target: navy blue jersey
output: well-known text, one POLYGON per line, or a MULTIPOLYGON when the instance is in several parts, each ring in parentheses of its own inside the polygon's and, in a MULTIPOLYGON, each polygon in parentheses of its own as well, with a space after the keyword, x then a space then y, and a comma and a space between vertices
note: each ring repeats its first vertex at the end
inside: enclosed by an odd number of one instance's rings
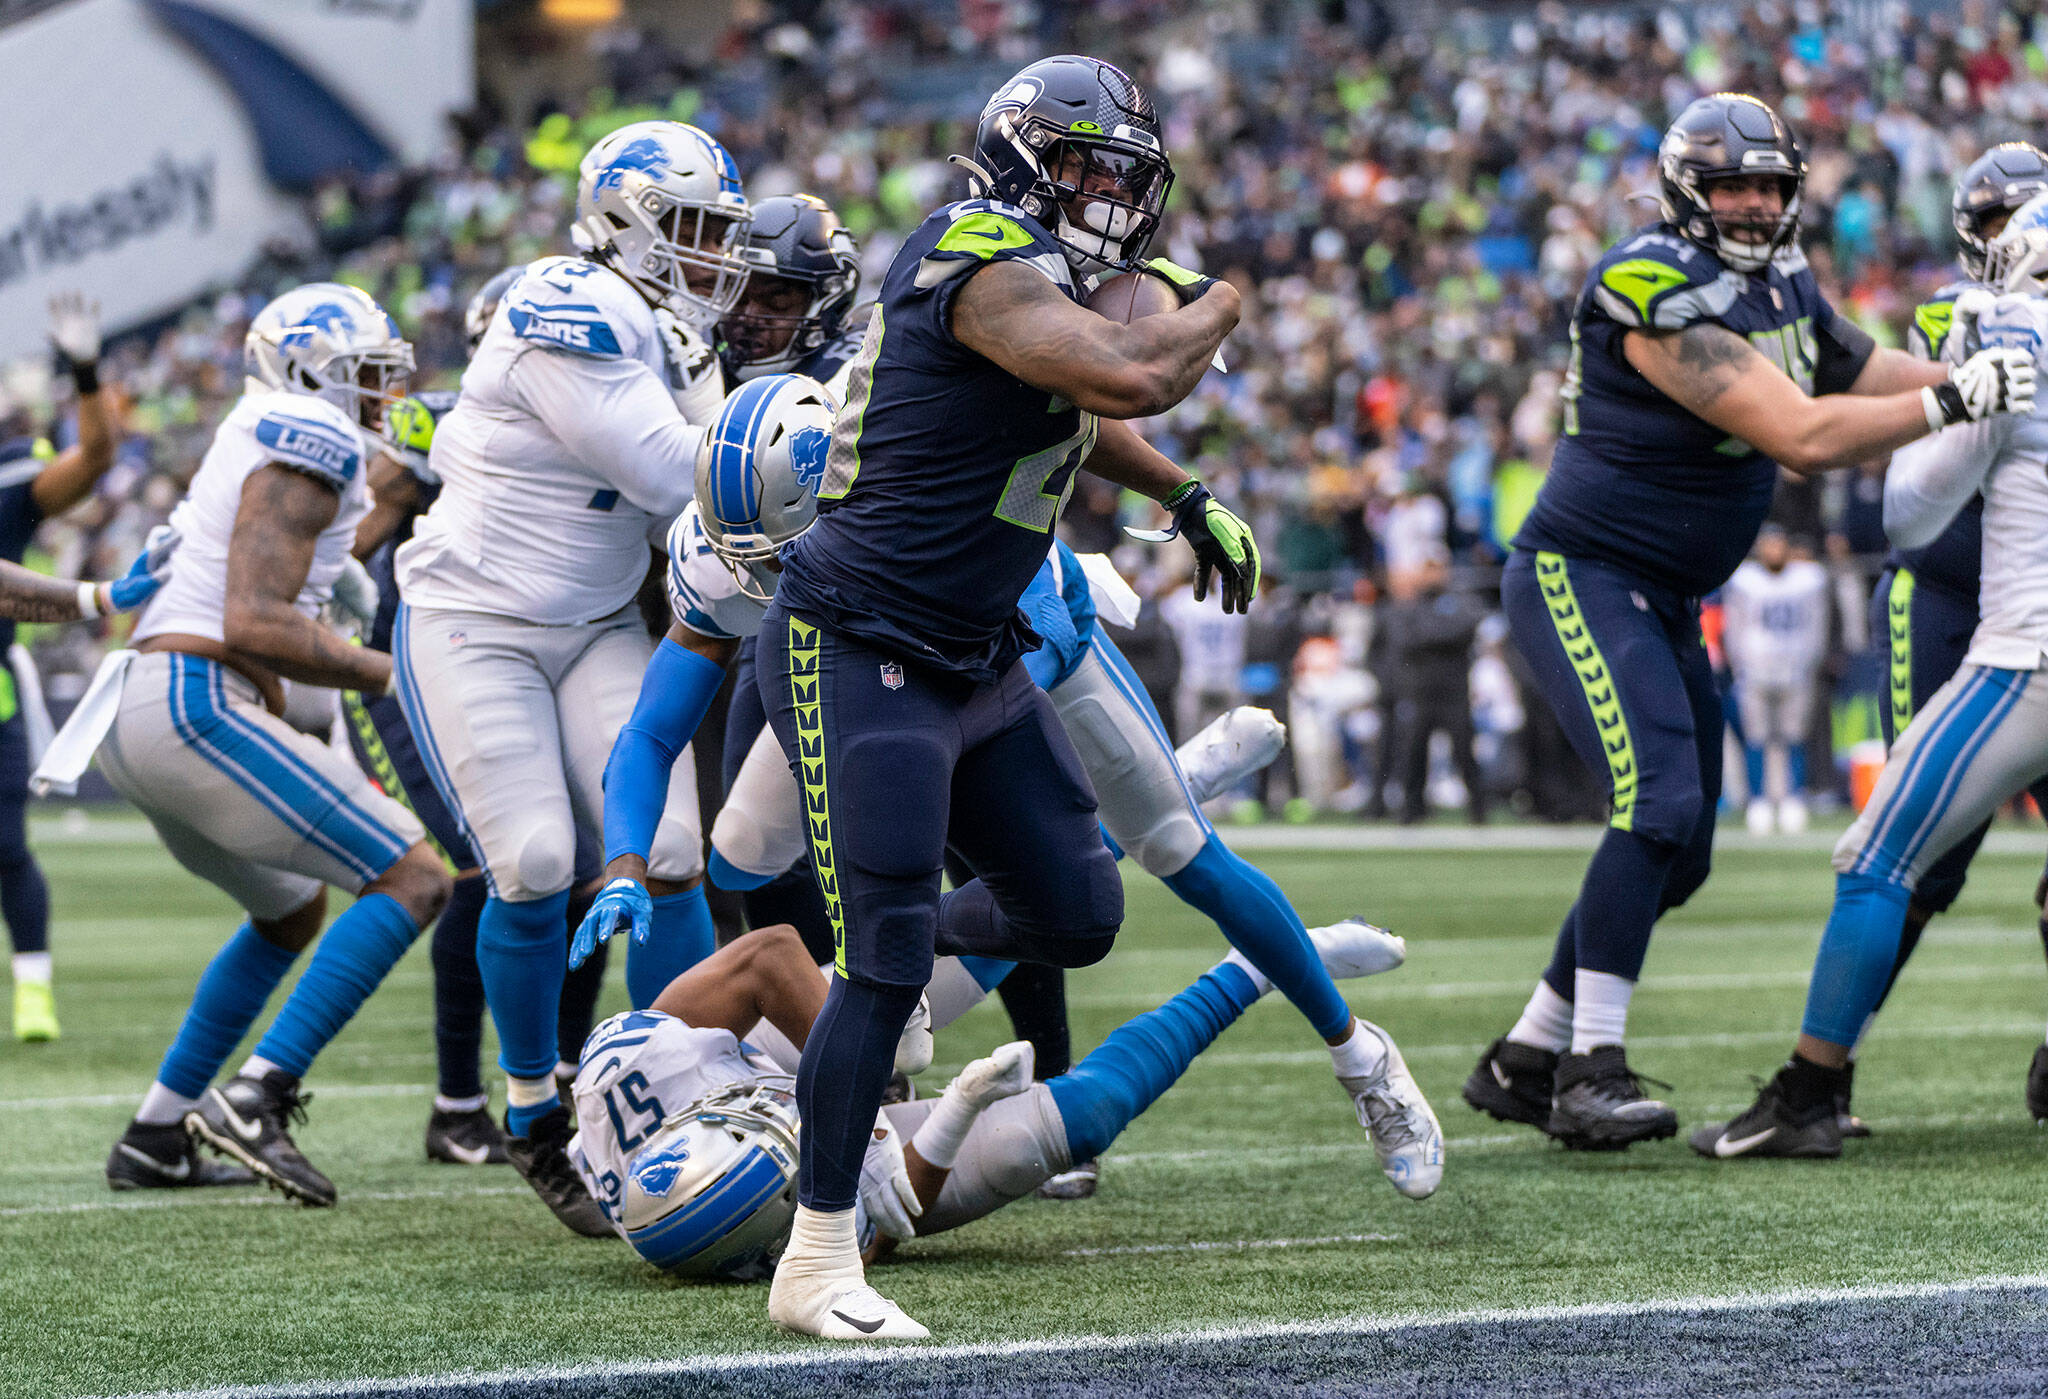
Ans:
MULTIPOLYGON (((20 564, 43 516, 32 495, 33 482, 53 456, 47 443, 40 439, 21 437, 0 443, 0 558, 20 564)), ((0 652, 13 644, 17 625, 12 619, 0 619, 0 652)))
POLYGON ((1701 322, 1721 325, 1742 336, 1809 393, 1838 392, 1854 379, 1871 350, 1868 336, 1835 316, 1795 247, 1759 274, 1737 273, 1664 223, 1629 236, 1605 255, 1589 274, 1571 321, 1572 357, 1563 393, 1564 425, 1548 477, 1514 542, 1519 547, 1605 562, 1686 596, 1700 596, 1723 584, 1747 553, 1771 505, 1778 466, 1764 454, 1697 417, 1656 388, 1626 361, 1622 342, 1630 330, 1676 331, 1701 322))
POLYGON ((806 357, 797 371, 825 385, 831 385, 835 377, 857 357, 864 343, 870 308, 861 306, 847 316, 845 328, 806 357))
MULTIPOLYGON (((1983 500, 1980 495, 1972 497, 1946 529, 1930 543, 1915 549, 1891 549, 1885 562, 1888 569, 1911 571, 1919 585, 1939 587, 1975 605, 1981 572, 1983 500)), ((1931 300, 1916 308, 1908 333, 1908 348, 1917 358, 1938 359, 1952 321, 1954 300, 1965 290, 1977 284, 1964 281, 1941 287, 1931 300)))
MULTIPOLYGON (((402 520, 389 538, 379 546, 365 562, 366 570, 379 589, 378 610, 366 641, 372 648, 389 652, 392 648, 392 634, 400 598, 395 573, 395 555, 399 547, 411 538, 417 518, 428 510, 437 498, 441 487, 437 480, 431 483, 416 476, 417 499, 413 511, 402 520)), ((454 391, 428 391, 413 395, 432 415, 436 424, 452 409, 458 397, 454 391)))
POLYGON ((1016 608, 1020 596, 1045 560, 1053 525, 1097 433, 1096 418, 1050 393, 1031 387, 953 338, 953 300, 974 272, 994 261, 1024 261, 1077 301, 1079 296, 1067 263, 1041 225, 1012 206, 975 199, 947 206, 930 216, 905 242, 885 276, 861 352, 853 364, 818 497, 820 518, 785 554, 777 598, 791 612, 910 661, 987 681, 1037 642, 1016 608))

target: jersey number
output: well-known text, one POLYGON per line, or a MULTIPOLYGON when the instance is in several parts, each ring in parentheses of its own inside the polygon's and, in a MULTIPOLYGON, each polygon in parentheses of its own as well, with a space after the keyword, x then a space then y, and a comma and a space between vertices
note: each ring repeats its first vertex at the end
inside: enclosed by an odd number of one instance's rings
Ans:
POLYGON ((1074 435, 1016 462, 993 514, 1007 522, 1040 532, 1050 532, 1073 486, 1075 472, 1093 449, 1098 431, 1098 421, 1094 414, 1080 413, 1081 426, 1074 435))
POLYGON ((651 1095, 651 1086, 644 1074, 636 1070, 624 1074, 604 1095, 605 1104, 622 1156, 642 1144, 653 1131, 659 1128, 664 1118, 663 1106, 651 1095), (630 1115, 648 1119, 635 1124, 630 1135, 625 1120, 630 1115), (627 1111, 621 1113, 621 1099, 627 1111))

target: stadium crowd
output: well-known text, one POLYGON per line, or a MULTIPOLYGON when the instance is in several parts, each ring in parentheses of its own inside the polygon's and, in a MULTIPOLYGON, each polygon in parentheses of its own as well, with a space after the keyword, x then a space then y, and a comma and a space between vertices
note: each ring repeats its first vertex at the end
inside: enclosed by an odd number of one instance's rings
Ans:
MULTIPOLYGON (((114 348, 106 371, 128 400, 126 439, 97 499, 43 528, 43 566, 84 577, 113 573, 176 501, 239 384, 248 314, 290 283, 329 276, 361 286, 392 310, 417 349, 422 387, 452 387, 463 363, 462 306, 492 273, 561 244, 577 159, 594 134, 648 115, 702 124, 734 151, 754 198, 806 188, 835 206, 859 235, 871 279, 921 213, 959 186, 945 155, 965 148, 981 95, 1023 55, 1066 48, 1117 56, 1158 96, 1178 176, 1162 251, 1238 284, 1246 313, 1226 352, 1231 366, 1147 430, 1165 451, 1242 506, 1266 548, 1274 598, 1247 618, 1182 608, 1181 555, 1125 541, 1134 505, 1091 477, 1068 510, 1064 531, 1078 550, 1113 550, 1151 605, 1125 650, 1182 729, 1244 698, 1271 705, 1294 724, 1296 771, 1272 776, 1256 800, 1299 813, 1360 809, 1420 818, 1424 785, 1477 820, 1506 796, 1555 820, 1597 814, 1599 797, 1517 678, 1490 595, 1503 544, 1536 495, 1554 438, 1567 315, 1586 269, 1623 231, 1651 220, 1657 138, 1672 115, 1699 92, 1747 89, 1780 106, 1809 152, 1804 238, 1823 289, 1882 344, 1898 344, 1913 305, 1954 272, 1947 199, 1954 174, 1989 144, 2048 131, 2048 24, 2038 3, 1968 1, 1934 10, 1860 0, 1543 8, 1427 26, 1376 4, 1035 5, 1002 0, 939 6, 845 1, 823 6, 740 5, 735 28, 704 52, 683 53, 652 32, 605 30, 589 41, 605 80, 588 91, 487 99, 456 126, 441 164, 330 184, 311 204, 305 243, 274 248, 241 284, 114 348)), ((1833 582, 1820 673, 1855 688, 1863 602, 1881 550, 1875 464, 1861 475, 1781 488, 1775 516, 1793 556, 1823 563, 1833 582)), ((4 375, 8 435, 67 424, 63 384, 27 363, 4 375)), ((36 641, 53 703, 76 698, 99 641, 78 628, 36 641)), ((1824 790, 1858 724, 1819 707, 1811 779, 1824 790)))

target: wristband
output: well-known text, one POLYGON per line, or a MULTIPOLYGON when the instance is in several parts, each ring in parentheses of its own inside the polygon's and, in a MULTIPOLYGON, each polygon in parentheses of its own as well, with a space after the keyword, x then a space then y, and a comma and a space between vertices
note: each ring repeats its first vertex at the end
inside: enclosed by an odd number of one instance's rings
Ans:
POLYGON ((98 583, 87 581, 78 584, 78 605, 81 619, 95 619, 105 615, 99 604, 98 583))
POLYGON ((100 387, 97 360, 80 362, 70 361, 69 366, 75 387, 81 397, 91 396, 97 393, 100 387))
POLYGON ((1161 507, 1171 513, 1176 511, 1202 487, 1198 479, 1190 478, 1174 488, 1168 495, 1160 500, 1161 507))
POLYGON ((1951 381, 1922 388, 1923 408, 1930 431, 1938 431, 1946 426, 1966 420, 1969 414, 1960 391, 1951 381))

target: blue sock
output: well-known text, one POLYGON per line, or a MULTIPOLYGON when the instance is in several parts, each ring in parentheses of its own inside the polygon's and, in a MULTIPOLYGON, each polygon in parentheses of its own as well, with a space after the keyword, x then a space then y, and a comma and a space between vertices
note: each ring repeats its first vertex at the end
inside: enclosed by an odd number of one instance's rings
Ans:
POLYGON ((1585 875, 1572 920, 1575 932, 1575 967, 1637 980, 1660 909, 1666 878, 1684 848, 1610 826, 1605 832, 1585 875))
POLYGON ((898 1042, 922 988, 855 983, 834 975, 825 1003, 811 1029, 796 1079, 796 1095, 803 1129, 800 1135, 799 1203, 815 1210, 838 1211, 852 1208, 881 1096, 892 1071, 898 1042))
MULTIPOLYGON (((516 904, 492 897, 486 903, 479 922, 478 962, 500 1047, 499 1066, 511 1077, 533 1080, 550 1077, 557 1061, 557 1018, 566 962, 564 931, 569 889, 540 899, 516 904)), ((507 1125, 513 1135, 525 1135, 532 1123, 557 1104, 551 1101, 527 1107, 508 1106, 507 1125)))
POLYGON ((1807 759, 1804 743, 1794 743, 1788 747, 1788 784, 1790 794, 1796 797, 1804 793, 1807 786, 1807 759))
POLYGON ((716 948, 716 932, 702 885, 687 890, 654 898, 652 928, 646 943, 627 945, 625 979, 633 1009, 647 1009, 673 979, 709 956, 716 948))
POLYGON ((1853 1047, 1867 1018, 1882 997, 1894 967, 1911 893, 1904 886, 1870 875, 1838 874, 1833 906, 1816 958, 1801 1028, 1803 1033, 1833 1045, 1853 1047))
POLYGON ((1213 969, 1164 1004, 1121 1025, 1069 1072, 1046 1082, 1066 1127, 1071 1161, 1096 1158, 1128 1124, 1159 1098, 1206 1048, 1258 998, 1250 979, 1237 966, 1226 963, 1213 969))
POLYGON ((1766 753, 1762 745, 1753 743, 1744 745, 1745 764, 1749 797, 1752 801, 1762 799, 1765 795, 1766 753))
POLYGON ((246 921, 218 952, 201 975, 187 1013, 157 1072, 156 1081, 188 1099, 200 1097, 247 1031, 296 958, 296 954, 264 940, 246 921))
POLYGON ((486 881, 481 874, 456 880, 448 902, 435 925, 430 944, 433 979, 434 1028, 438 1093, 448 1099, 473 1099, 485 1094, 479 1063, 485 1005, 483 986, 477 963, 478 923, 486 897, 486 881))
POLYGON ((1229 941, 1301 1011, 1319 1035, 1327 1038, 1344 1030, 1352 1015, 1308 938, 1304 923, 1276 884, 1265 873, 1241 858, 1213 835, 1191 863, 1163 881, 1179 897, 1214 920, 1229 941))
POLYGON ((341 1030, 406 952, 421 930, 410 913, 391 896, 375 893, 363 896, 334 920, 321 937, 312 958, 254 1053, 295 1077, 304 1077, 316 1056, 341 1030))

